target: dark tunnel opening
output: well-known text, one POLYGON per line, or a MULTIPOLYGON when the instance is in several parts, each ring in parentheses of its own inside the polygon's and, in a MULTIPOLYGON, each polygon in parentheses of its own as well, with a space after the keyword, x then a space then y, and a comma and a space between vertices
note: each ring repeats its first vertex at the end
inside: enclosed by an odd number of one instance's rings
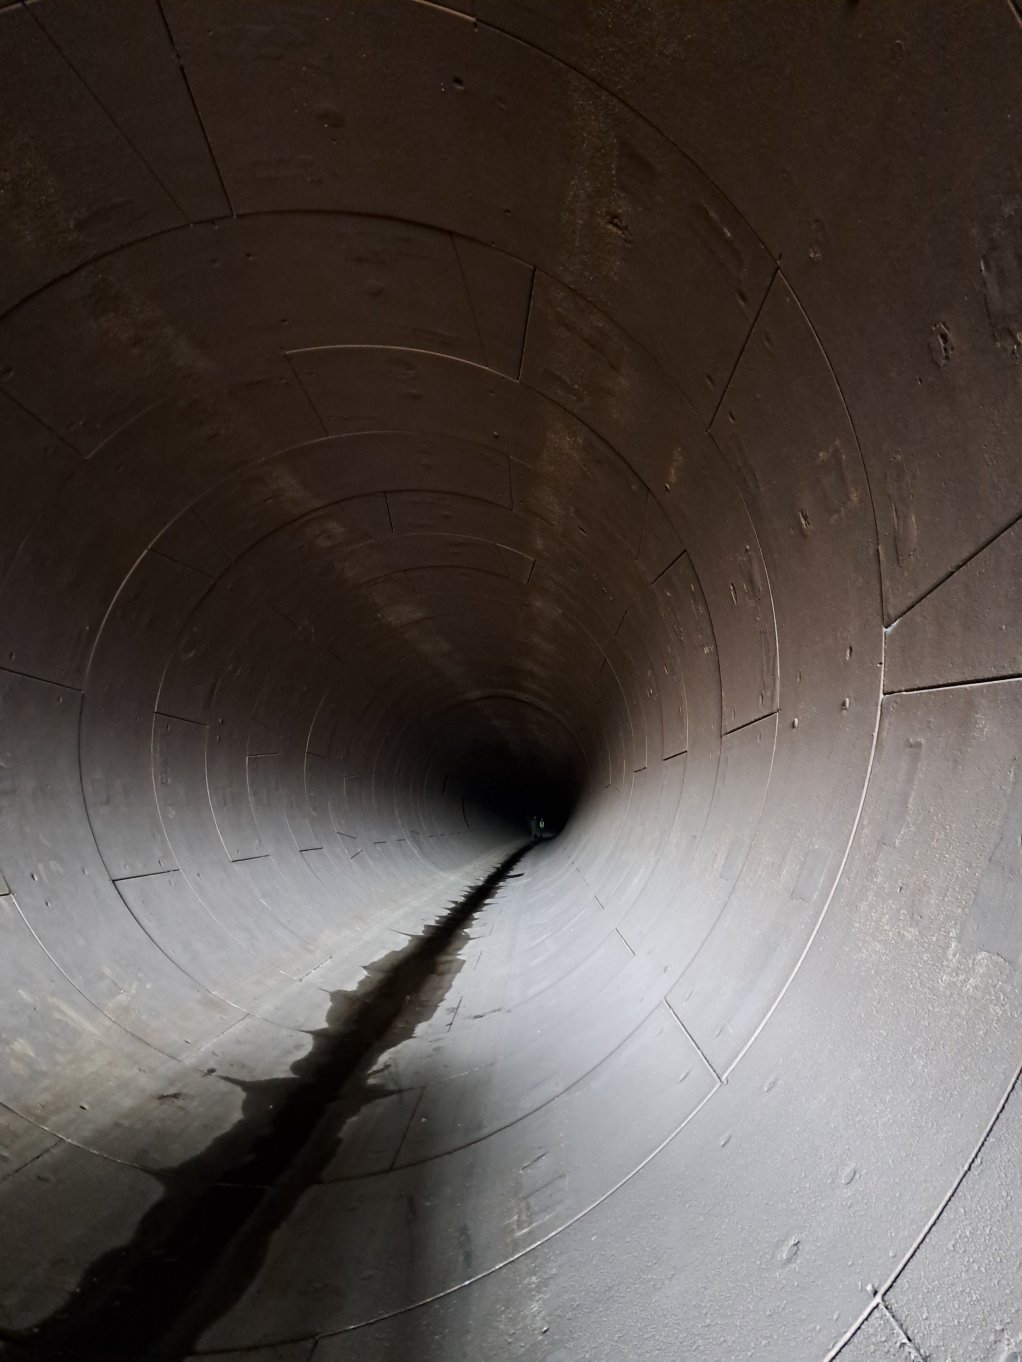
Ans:
POLYGON ((1022 30, 1009 0, 811 6, 670 0, 566 6, 559 0, 0 0, 0 1355, 95 1362, 615 1362, 754 1355, 762 1362, 1004 1362, 1022 1351, 1022 1245, 1011 1207, 1022 1200, 1022 648, 1017 584, 1022 576, 1022 159, 1018 154, 1022 30))
POLYGON ((464 754, 452 753, 448 759, 450 778, 461 791, 466 808, 488 820, 505 824, 510 836, 521 835, 548 838, 558 835, 569 822, 580 798, 584 777, 548 753, 514 752, 498 742, 477 741, 464 754))

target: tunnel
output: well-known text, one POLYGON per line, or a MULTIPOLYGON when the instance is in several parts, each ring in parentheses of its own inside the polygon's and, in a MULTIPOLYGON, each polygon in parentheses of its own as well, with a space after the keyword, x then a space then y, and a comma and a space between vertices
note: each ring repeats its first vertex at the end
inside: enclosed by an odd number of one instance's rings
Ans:
POLYGON ((1018 1362, 1022 1354, 1022 11, 1017 0, 772 0, 8 0, 0 5, 0 1046, 0 1355, 12 1362, 723 1362, 1018 1362))

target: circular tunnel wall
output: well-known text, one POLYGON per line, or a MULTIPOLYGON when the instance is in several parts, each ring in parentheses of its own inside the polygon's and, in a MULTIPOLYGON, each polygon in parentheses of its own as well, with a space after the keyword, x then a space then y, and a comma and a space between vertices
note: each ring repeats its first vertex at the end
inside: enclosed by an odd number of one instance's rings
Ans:
POLYGON ((1022 239, 1022 21, 1016 3, 776 4, 202 0, 37 0, 0 6, 0 911, 2 915, 0 1347, 12 1358, 139 1358, 125 1273, 145 1258, 151 1308, 165 1270, 169 1316, 151 1355, 273 1362, 692 1359, 1001 1361, 1022 1349, 1021 907, 1022 239), (524 846, 527 851, 463 927, 418 1010, 374 1050, 357 1102, 338 1087, 311 1116, 330 1153, 261 1189, 278 1212, 179 1345, 161 1236, 179 1208, 219 1194, 363 1000, 464 896, 524 846), (535 817, 560 835, 530 842, 535 817))

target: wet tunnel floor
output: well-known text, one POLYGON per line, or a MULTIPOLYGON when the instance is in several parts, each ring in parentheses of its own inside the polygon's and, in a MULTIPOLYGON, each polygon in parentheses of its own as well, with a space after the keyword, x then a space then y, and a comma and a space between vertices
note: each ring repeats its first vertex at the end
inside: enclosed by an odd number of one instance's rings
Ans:
POLYGON ((341 1128, 357 1111, 384 1094, 369 1078, 380 1054, 408 1036, 438 1010, 462 964, 458 954, 468 939, 467 926, 510 876, 527 847, 511 854, 435 923, 407 944, 366 966, 366 977, 355 990, 334 992, 323 1028, 314 1033, 311 1050, 292 1066, 292 1076, 265 1080, 229 1080, 245 1092, 240 1120, 192 1161, 156 1174, 165 1194, 143 1217, 130 1241, 102 1256, 89 1268, 71 1301, 29 1330, 0 1330, 0 1356, 21 1362, 180 1362, 206 1328, 239 1299, 260 1268, 273 1234, 336 1152, 341 1128))

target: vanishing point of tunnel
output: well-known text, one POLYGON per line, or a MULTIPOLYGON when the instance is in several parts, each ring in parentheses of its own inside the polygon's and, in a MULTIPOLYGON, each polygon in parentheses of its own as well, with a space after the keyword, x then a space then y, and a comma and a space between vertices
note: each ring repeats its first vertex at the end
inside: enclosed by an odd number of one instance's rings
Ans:
POLYGON ((1022 3, 1011 0, 0 0, 0 1357, 24 1362, 1020 1362, 1022 1333, 1022 3))

